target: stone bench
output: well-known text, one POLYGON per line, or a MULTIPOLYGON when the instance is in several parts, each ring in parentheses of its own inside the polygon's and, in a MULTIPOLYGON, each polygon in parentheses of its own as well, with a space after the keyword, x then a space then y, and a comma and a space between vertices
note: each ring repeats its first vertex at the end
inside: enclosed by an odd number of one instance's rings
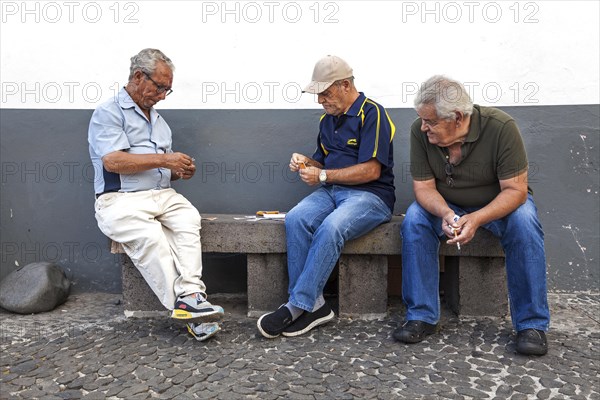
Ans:
MULTIPOLYGON (((286 263, 285 223, 280 220, 246 220, 234 215, 203 215, 201 235, 203 253, 239 253, 247 255, 247 283, 248 315, 254 317, 275 309, 287 300, 288 281, 286 263)), ((459 253, 456 246, 441 244, 440 255, 445 257, 443 278, 440 283, 446 301, 454 312, 461 315, 503 316, 507 314, 508 304, 504 263, 504 254, 498 239, 485 230, 480 230, 472 242, 464 246, 459 253)), ((370 319, 384 317, 387 311, 387 285, 388 255, 400 255, 402 250, 400 232, 403 216, 394 216, 390 222, 382 225, 362 237, 346 243, 339 261, 338 291, 340 316, 370 319)), ((125 310, 128 316, 146 316, 164 308, 126 255, 122 254, 123 293, 125 310)), ((118 244, 113 242, 112 253, 124 253, 118 244)))

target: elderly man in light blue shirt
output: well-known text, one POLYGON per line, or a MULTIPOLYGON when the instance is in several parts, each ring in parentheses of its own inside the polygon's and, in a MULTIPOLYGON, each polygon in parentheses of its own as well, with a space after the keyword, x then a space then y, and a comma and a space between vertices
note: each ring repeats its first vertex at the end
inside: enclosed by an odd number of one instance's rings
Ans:
POLYGON ((145 49, 131 58, 129 82, 118 94, 117 98, 100 105, 93 114, 90 122, 88 136, 90 156, 95 169, 96 217, 99 227, 105 235, 122 245, 125 251, 164 306, 172 312, 172 318, 187 324, 188 330, 197 340, 205 340, 219 331, 219 325, 213 321, 221 318, 224 312, 222 307, 207 302, 206 288, 202 280, 202 256, 200 240, 200 216, 196 208, 184 197, 171 188, 170 181, 177 179, 190 179, 195 173, 194 159, 185 153, 173 152, 171 129, 153 106, 172 92, 173 62, 158 49, 145 49))
MULTIPOLYGON (((165 166, 159 165, 153 168, 129 173, 110 172, 105 169, 102 157, 108 155, 113 152, 127 150, 127 154, 171 154, 171 130, 165 121, 154 108, 149 109, 150 121, 140 115, 143 110, 137 106, 124 87, 119 92, 117 98, 101 105, 94 114, 90 128, 90 153, 95 171, 98 172, 94 183, 96 196, 112 192, 133 192, 156 189, 157 190, 170 188, 171 170, 165 166)), ((182 168, 189 167, 189 178, 193 173, 191 159, 182 154, 184 162, 182 168)))

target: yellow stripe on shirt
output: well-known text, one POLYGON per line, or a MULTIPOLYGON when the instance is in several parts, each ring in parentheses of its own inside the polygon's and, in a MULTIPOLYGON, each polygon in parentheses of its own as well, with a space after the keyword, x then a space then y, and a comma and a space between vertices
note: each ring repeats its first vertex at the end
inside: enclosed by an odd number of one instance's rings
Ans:
MULTIPOLYGON (((321 140, 320 139, 320 144, 323 151, 325 155, 326 156, 327 156, 329 152, 327 151, 323 145, 321 140)), ((320 118, 320 123, 327 114, 325 113, 324 112, 320 118)))
POLYGON ((376 108, 377 112, 376 134, 374 151, 373 152, 372 157, 376 159, 377 153, 380 128, 380 110, 378 104, 368 99, 364 100, 371 104, 376 108))
POLYGON ((393 139, 395 134, 395 126, 392 120, 389 116, 386 109, 386 115, 391 128, 390 141, 391 143, 393 139))

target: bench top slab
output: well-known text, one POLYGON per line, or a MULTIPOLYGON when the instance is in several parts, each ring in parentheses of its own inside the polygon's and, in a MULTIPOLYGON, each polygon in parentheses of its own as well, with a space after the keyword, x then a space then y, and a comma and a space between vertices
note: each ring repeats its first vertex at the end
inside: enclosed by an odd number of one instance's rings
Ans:
MULTIPOLYGON (((204 252, 261 254, 268 253, 286 253, 285 228, 284 220, 264 219, 257 220, 246 218, 242 215, 220 214, 202 214, 201 244, 204 252)), ((342 254, 377 255, 397 255, 401 254, 402 243, 400 235, 400 227, 404 216, 394 216, 390 222, 380 225, 368 234, 346 243, 342 254)), ((480 229, 474 239, 469 244, 462 246, 460 253, 455 246, 449 246, 442 242, 439 254, 453 256, 504 257, 504 253, 497 238, 484 229, 480 229)))

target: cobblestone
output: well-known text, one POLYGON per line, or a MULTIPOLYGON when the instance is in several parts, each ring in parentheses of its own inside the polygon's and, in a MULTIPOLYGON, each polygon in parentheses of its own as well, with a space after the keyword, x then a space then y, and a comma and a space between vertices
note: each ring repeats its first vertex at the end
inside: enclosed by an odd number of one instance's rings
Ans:
POLYGON ((257 334, 255 320, 245 317, 245 305, 235 301, 225 305, 227 313, 220 334, 207 342, 196 342, 184 329, 165 319, 132 320, 124 318, 119 295, 102 293, 73 294, 68 302, 51 312, 34 315, 15 315, 0 310, 0 399, 38 398, 51 399, 144 399, 148 398, 171 399, 202 398, 211 399, 441 399, 585 399, 600 400, 600 323, 600 294, 579 294, 551 293, 552 326, 548 336, 550 352, 544 357, 526 357, 516 353, 510 319, 458 318, 445 309, 441 332, 416 345, 405 345, 394 341, 390 335, 403 316, 402 306, 393 301, 388 319, 373 321, 337 319, 305 336, 267 340, 257 334))

